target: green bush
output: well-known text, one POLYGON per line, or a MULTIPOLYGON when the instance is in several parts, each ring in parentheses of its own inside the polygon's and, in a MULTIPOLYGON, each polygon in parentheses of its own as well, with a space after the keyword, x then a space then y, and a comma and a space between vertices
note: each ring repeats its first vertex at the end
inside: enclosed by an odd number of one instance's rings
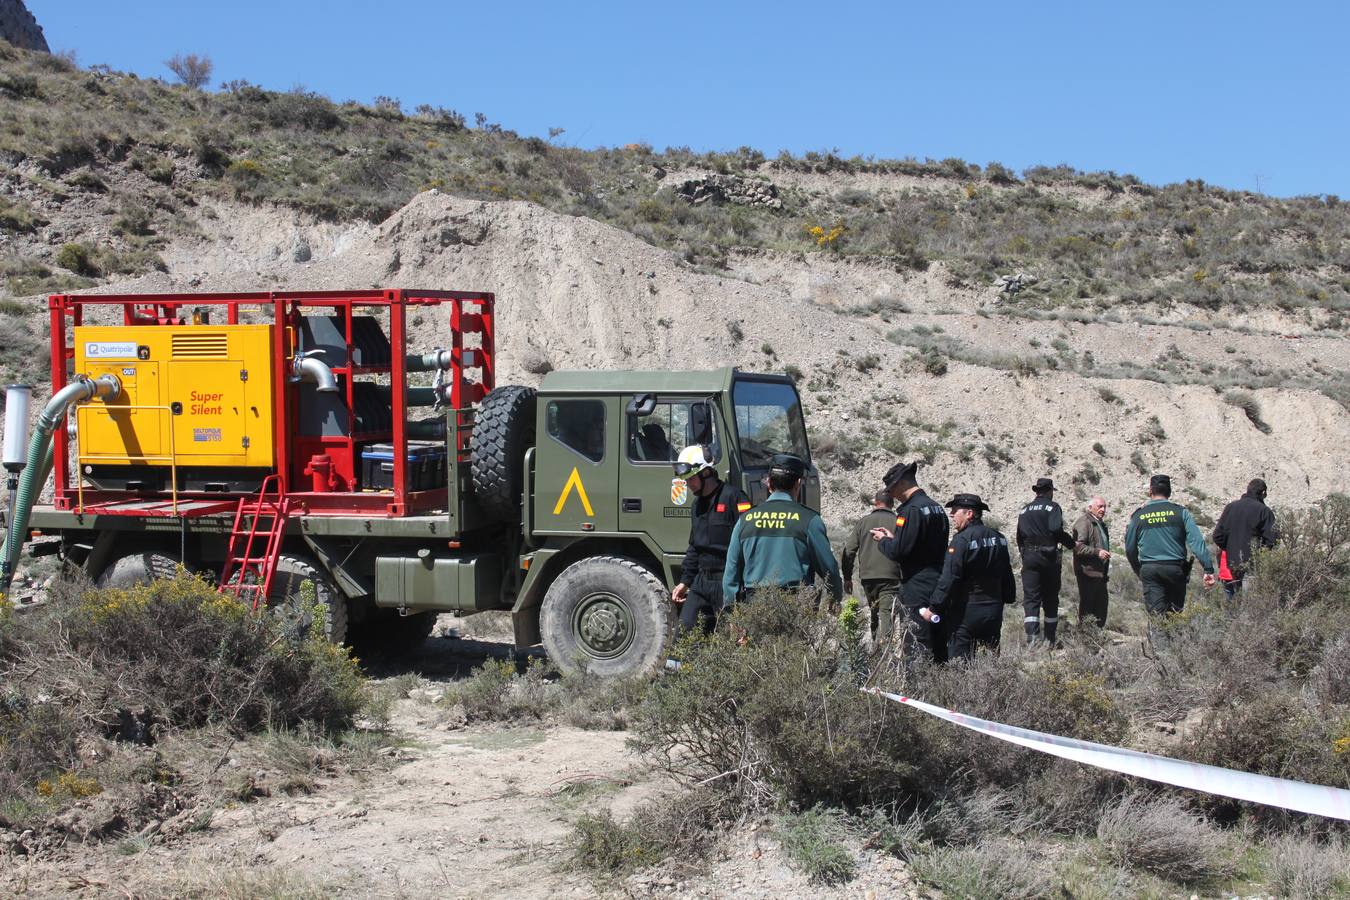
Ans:
POLYGON ((781 816, 776 820, 775 831, 793 867, 807 876, 811 881, 824 884, 839 884, 850 880, 856 875, 857 863, 844 842, 847 835, 847 829, 840 812, 817 808, 806 812, 781 816))
POLYGON ((185 575, 124 590, 90 591, 63 624, 70 647, 118 686, 108 693, 114 705, 143 707, 154 720, 175 728, 220 724, 243 731, 264 727, 291 727, 306 721, 330 730, 348 725, 366 700, 366 689, 356 664, 344 649, 328 643, 320 633, 285 634, 276 620, 258 615, 198 578, 185 575))
POLYGON ((837 624, 803 599, 788 595, 769 595, 738 607, 729 619, 732 627, 684 647, 682 670, 653 684, 644 703, 634 712, 633 745, 679 779, 689 782, 711 781, 737 789, 750 805, 795 804, 806 809, 821 804, 857 807, 884 804, 926 793, 938 760, 927 752, 926 726, 890 703, 860 693, 841 647, 837 624), (745 645, 738 645, 731 628, 745 632, 745 645))
POLYGON ((94 261, 94 251, 91 245, 84 243, 65 243, 55 257, 56 264, 79 275, 90 276, 98 276, 100 272, 94 261))

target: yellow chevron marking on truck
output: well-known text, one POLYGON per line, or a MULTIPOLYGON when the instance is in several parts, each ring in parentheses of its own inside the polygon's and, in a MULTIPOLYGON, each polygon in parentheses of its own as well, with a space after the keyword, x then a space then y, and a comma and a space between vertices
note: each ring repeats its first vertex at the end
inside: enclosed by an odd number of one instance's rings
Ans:
POLYGON ((595 516, 577 467, 574 467, 563 489, 553 510, 555 516, 561 515, 562 511, 571 492, 575 489, 582 504, 586 516, 595 516))

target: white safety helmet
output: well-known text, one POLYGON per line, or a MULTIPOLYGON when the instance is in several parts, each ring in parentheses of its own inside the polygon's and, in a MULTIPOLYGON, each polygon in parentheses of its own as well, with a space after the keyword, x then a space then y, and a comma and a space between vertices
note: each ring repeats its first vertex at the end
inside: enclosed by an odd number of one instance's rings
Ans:
POLYGON ((695 445, 686 446, 680 453, 674 465, 675 475, 684 478, 699 474, 706 470, 716 468, 710 449, 704 445, 695 445))

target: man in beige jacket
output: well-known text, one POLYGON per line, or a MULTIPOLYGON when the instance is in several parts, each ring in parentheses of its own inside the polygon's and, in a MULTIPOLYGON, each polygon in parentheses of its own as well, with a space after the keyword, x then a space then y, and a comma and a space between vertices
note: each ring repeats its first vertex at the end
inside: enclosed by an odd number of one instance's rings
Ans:
POLYGON ((1105 522, 1106 502, 1102 497, 1092 497, 1081 515, 1071 530, 1076 545, 1073 553, 1073 567, 1080 593, 1078 620, 1080 628, 1088 617, 1092 617, 1100 628, 1105 626, 1108 607, 1108 575, 1111 556, 1108 530, 1105 522))

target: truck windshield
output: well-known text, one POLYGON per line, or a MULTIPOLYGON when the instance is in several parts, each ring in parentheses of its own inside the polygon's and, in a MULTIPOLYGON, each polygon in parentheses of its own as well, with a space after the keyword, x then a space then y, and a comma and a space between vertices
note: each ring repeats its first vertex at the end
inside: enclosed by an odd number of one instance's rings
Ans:
POLYGON ((794 389, 786 383, 737 380, 733 387, 733 399, 743 467, 767 466, 775 453, 790 453, 810 462, 806 431, 799 399, 794 389))

